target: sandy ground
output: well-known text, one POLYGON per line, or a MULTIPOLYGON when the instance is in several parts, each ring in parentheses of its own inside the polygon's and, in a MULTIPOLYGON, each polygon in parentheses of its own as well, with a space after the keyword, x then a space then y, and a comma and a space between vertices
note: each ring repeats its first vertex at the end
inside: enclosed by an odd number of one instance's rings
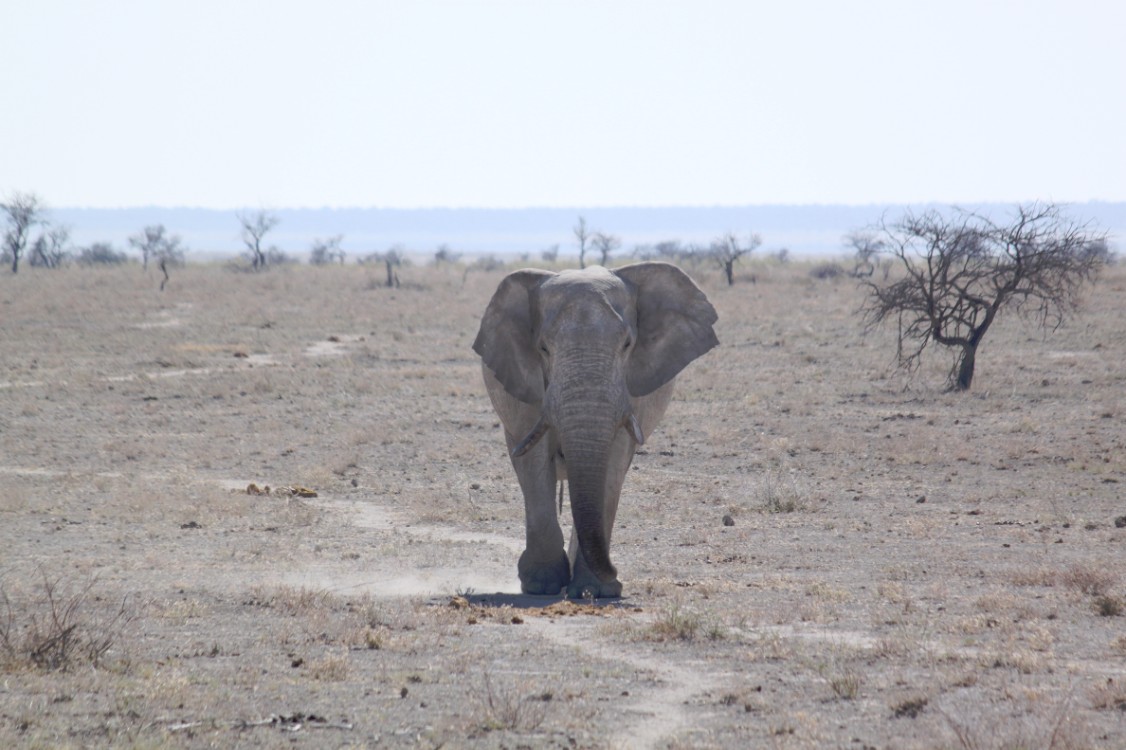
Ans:
POLYGON ((945 354, 908 380, 890 369, 892 332, 864 333, 855 313, 862 296, 851 280, 816 281, 804 266, 762 264, 728 288, 711 268, 692 271, 719 311, 720 346, 687 369, 665 422, 638 456, 623 495, 613 550, 626 598, 604 606, 520 597, 515 570, 523 533, 522 502, 469 344, 501 273, 408 267, 400 289, 382 289, 380 268, 279 268, 255 275, 216 266, 175 270, 167 291, 138 269, 27 271, 0 283, 0 747, 1126 748, 1126 278, 1115 268, 1092 291, 1082 316, 1044 337, 1017 318, 1003 319, 983 344, 972 394, 943 393, 945 354), (41 661, 67 647, 56 669, 33 663, 36 644, 41 661))

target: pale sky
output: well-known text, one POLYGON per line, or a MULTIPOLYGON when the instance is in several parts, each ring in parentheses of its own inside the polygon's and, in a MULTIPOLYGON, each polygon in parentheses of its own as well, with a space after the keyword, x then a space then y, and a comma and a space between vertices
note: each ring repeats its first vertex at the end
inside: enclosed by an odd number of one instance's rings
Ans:
POLYGON ((1119 0, 775 1, 735 0, 633 1, 241 0, 3 0, 0 29, 0 194, 32 190, 53 207, 184 206, 210 207, 562 207, 1057 200, 1126 200, 1126 4, 1119 0))

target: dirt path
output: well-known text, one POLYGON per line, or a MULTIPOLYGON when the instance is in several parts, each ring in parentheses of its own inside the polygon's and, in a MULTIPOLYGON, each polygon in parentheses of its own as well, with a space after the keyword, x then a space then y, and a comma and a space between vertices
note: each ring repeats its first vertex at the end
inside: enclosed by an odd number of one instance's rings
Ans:
MULTIPOLYGON (((382 598, 443 596, 470 589, 478 593, 470 598, 482 605, 542 609, 561 599, 522 596, 512 563, 524 546, 520 540, 498 534, 464 531, 456 527, 417 523, 376 500, 354 500, 319 497, 305 502, 335 518, 332 522, 368 532, 409 537, 424 544, 438 546, 457 545, 474 554, 472 559, 461 559, 455 564, 417 570, 391 565, 358 573, 335 564, 304 565, 299 569, 279 571, 274 578, 280 584, 347 595, 366 593, 382 598), (502 550, 510 564, 497 565, 488 550, 502 550)), ((607 672, 635 672, 627 695, 618 698, 618 721, 606 745, 616 748, 656 748, 695 726, 700 717, 687 708, 698 698, 718 690, 728 675, 715 672, 708 664, 659 654, 650 647, 599 633, 600 617, 557 618, 525 617, 525 634, 604 664, 607 672)), ((246 483, 231 481, 223 484, 233 489, 246 483)), ((638 616, 647 621, 651 615, 638 616)))
MULTIPOLYGON (((477 555, 471 561, 463 558, 447 564, 432 563, 420 569, 395 563, 365 568, 359 572, 353 567, 336 564, 313 565, 281 573, 277 582, 287 585, 326 590, 340 594, 368 593, 381 597, 430 597, 470 591, 515 594, 520 590, 513 566, 499 566, 493 556, 477 555)), ((386 506, 374 501, 347 500, 321 497, 307 501, 311 506, 333 515, 336 522, 370 532, 402 538, 409 537, 413 543, 437 548, 451 544, 468 551, 491 547, 503 550, 514 559, 524 547, 517 539, 490 533, 463 531, 457 528, 413 522, 386 506)))
MULTIPOLYGON (((608 671, 626 669, 637 672, 627 696, 620 697, 619 720, 608 742, 608 747, 645 749, 659 747, 694 726, 694 717, 687 707, 695 699, 719 689, 727 674, 716 672, 702 662, 680 660, 656 652, 642 644, 633 644, 599 634, 597 621, 587 617, 555 619, 529 617, 524 619, 535 637, 605 663, 608 671)), ((560 600, 521 596, 513 567, 495 569, 487 555, 477 555, 475 559, 461 561, 455 566, 420 571, 386 570, 346 575, 336 572, 309 570, 288 572, 283 578, 288 583, 339 592, 355 593, 362 590, 381 597, 442 595, 468 584, 480 594, 472 598, 519 608, 542 608, 560 600)), ((524 546, 519 540, 495 534, 468 532, 452 527, 413 523, 378 502, 318 498, 312 505, 341 517, 342 521, 362 529, 408 535, 428 544, 441 545, 471 543, 479 552, 483 546, 493 546, 511 554, 514 560, 524 546)))
POLYGON ((719 689, 727 675, 713 671, 701 662, 676 659, 618 640, 610 641, 596 633, 591 623, 571 620, 564 622, 531 621, 536 633, 544 639, 575 648, 600 660, 616 666, 625 665, 638 672, 642 679, 633 681, 629 694, 620 698, 618 722, 607 743, 609 747, 641 750, 663 746, 680 734, 695 727, 700 717, 691 713, 687 707, 695 699, 719 689))

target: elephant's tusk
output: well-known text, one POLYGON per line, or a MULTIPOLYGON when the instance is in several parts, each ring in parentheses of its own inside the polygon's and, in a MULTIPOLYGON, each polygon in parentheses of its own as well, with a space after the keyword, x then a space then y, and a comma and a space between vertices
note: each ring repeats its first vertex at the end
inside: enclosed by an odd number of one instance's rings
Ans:
POLYGON ((643 445, 645 441, 640 425, 635 415, 630 413, 624 422, 625 426, 630 433, 634 441, 639 445, 643 445))
POLYGON ((549 425, 542 414, 529 433, 512 449, 511 453, 512 457, 518 457, 522 456, 530 450, 543 436, 548 431, 549 425))

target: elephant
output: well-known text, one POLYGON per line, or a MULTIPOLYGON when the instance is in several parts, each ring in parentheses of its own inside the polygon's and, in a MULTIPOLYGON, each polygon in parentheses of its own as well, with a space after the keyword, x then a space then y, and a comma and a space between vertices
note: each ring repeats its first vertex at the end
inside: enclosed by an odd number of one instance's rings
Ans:
MULTIPOLYGON (((569 598, 621 597, 622 587, 608 553, 623 482, 637 449, 658 425, 671 398, 674 380, 685 366, 719 344, 713 326, 719 317, 703 292, 683 270, 665 262, 643 262, 611 270, 599 266, 556 272, 532 269, 513 271, 502 280, 484 312, 473 349, 481 358, 486 390, 503 426, 508 452, 524 497, 526 544, 517 566, 523 594, 558 595, 564 588, 569 598), (574 524, 567 552, 555 504, 555 484, 566 480, 574 524)), ((558 510, 562 513, 562 485, 558 510)))

